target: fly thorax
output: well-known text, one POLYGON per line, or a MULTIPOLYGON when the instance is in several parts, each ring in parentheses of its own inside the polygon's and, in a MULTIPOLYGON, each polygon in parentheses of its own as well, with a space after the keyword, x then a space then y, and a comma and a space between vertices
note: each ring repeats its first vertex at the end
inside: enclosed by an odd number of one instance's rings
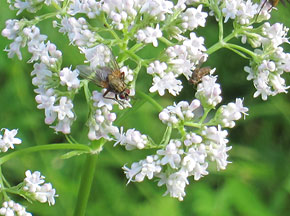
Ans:
POLYGON ((126 89, 126 85, 123 80, 122 80, 118 77, 117 77, 110 75, 108 77, 109 85, 112 91, 116 93, 120 93, 124 91, 126 89))

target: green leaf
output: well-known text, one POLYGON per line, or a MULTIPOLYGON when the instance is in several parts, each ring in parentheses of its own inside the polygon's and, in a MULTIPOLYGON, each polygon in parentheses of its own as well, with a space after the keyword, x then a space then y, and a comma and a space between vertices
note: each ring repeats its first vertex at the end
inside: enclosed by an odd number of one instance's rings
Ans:
POLYGON ((60 158, 63 159, 68 159, 72 157, 81 155, 82 154, 89 153, 87 151, 77 150, 73 151, 71 151, 67 153, 62 155, 60 158))

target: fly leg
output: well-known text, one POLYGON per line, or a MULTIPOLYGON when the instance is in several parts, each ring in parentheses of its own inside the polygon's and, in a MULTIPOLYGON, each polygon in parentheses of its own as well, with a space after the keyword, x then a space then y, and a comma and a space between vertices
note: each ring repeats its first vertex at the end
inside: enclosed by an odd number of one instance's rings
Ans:
MULTIPOLYGON (((108 88, 104 94, 103 93, 103 98, 108 99, 116 100, 115 99, 115 98, 110 97, 106 97, 106 95, 110 92, 112 91, 109 89, 108 88)), ((115 95, 116 95, 116 94, 115 93, 115 95)))

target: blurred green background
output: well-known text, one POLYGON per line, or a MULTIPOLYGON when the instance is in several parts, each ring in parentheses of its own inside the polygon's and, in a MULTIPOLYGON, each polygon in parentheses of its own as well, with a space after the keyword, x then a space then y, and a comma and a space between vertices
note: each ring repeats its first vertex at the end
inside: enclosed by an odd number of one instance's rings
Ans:
MULTIPOLYGON (((254 216, 289 215, 290 209, 290 109, 290 95, 282 94, 263 102, 260 98, 253 99, 254 88, 251 82, 245 80, 247 75, 242 69, 249 63, 228 50, 221 50, 211 55, 206 65, 217 68, 218 79, 222 86, 223 104, 232 101, 237 97, 244 97, 244 103, 249 109, 249 116, 244 120, 237 121, 237 126, 229 131, 230 145, 234 147, 229 153, 231 163, 225 171, 218 172, 211 170, 209 175, 196 182, 192 179, 186 189, 187 194, 183 202, 163 195, 165 188, 158 188, 156 182, 146 180, 141 183, 131 183, 126 186, 126 179, 121 168, 125 163, 129 165, 133 162, 144 158, 150 151, 145 152, 135 151, 128 152, 119 146, 112 148, 112 143, 108 143, 99 157, 88 207, 87 215, 149 216, 194 216, 220 216, 241 215, 254 216)), ((32 146, 53 143, 66 142, 62 134, 57 134, 44 123, 44 111, 37 109, 30 74, 32 70, 32 64, 26 63, 30 56, 24 49, 22 62, 15 58, 9 59, 3 50, 11 42, 0 36, 0 128, 19 129, 18 136, 23 141, 22 145, 16 146, 16 150, 32 146)), ((23 180, 25 170, 39 170, 56 189, 59 196, 56 200, 56 205, 51 207, 46 204, 31 204, 18 197, 11 197, 25 206, 34 215, 44 216, 53 215, 72 215, 77 196, 82 168, 85 157, 80 156, 65 160, 59 158, 64 152, 50 151, 25 155, 5 163, 2 169, 5 176, 13 186, 23 180)), ((137 112, 133 113, 121 123, 126 129, 135 128, 149 135, 158 142, 165 128, 157 119, 158 113, 150 104, 145 104, 137 112)), ((75 47, 69 46, 66 36, 60 35, 57 30, 52 28, 51 20, 40 23, 41 33, 49 35, 49 40, 54 43, 63 53, 63 67, 77 64, 82 62, 83 58, 75 47)), ((75 101, 76 111, 78 118, 73 127, 73 135, 82 142, 86 141, 87 131, 85 124, 87 109, 82 91, 75 101)), ((198 29, 198 35, 205 36, 207 48, 217 41, 217 26, 213 18, 209 18, 207 22, 208 28, 198 29)), ((273 11, 273 16, 270 22, 283 22, 286 26, 290 26, 289 9, 280 4, 277 11, 273 11)), ((2 0, 0 10, 0 29, 4 28, 5 20, 15 18, 15 12, 8 9, 8 5, 2 0)), ((137 82, 137 88, 142 90, 150 88, 151 78, 143 71, 137 82)), ((194 93, 192 87, 185 82, 185 87, 177 100, 192 100, 194 93)), ((159 101, 164 106, 171 105, 173 98, 168 95, 159 101)), ((150 47, 144 51, 143 55, 148 57, 152 51, 150 47)), ((24 13, 17 18, 22 16, 33 18, 31 14, 24 13)), ((289 75, 284 74, 288 84, 290 84, 289 75)), ((289 44, 284 50, 290 52, 289 44)), ((226 32, 231 32, 229 27, 226 32)), ((43 13, 48 9, 42 9, 43 13)))

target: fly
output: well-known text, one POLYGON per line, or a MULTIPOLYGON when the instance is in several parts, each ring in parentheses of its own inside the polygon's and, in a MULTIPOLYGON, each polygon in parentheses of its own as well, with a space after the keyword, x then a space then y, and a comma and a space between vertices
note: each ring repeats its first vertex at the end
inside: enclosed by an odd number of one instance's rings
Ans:
POLYGON ((202 63, 203 65, 204 59, 204 57, 202 57, 199 62, 199 63, 195 69, 193 71, 190 80, 189 78, 189 83, 194 84, 192 85, 196 85, 201 81, 203 77, 210 73, 211 69, 211 68, 207 66, 208 67, 200 67, 202 63))
MULTIPOLYGON (((107 89, 103 95, 103 97, 107 99, 111 99, 117 101, 120 105, 120 103, 119 99, 124 100, 122 99, 128 100, 130 92, 130 91, 127 86, 127 85, 124 81, 124 72, 121 72, 119 67, 115 59, 110 49, 111 55, 110 60, 105 66, 97 66, 97 67, 93 69, 90 67, 86 65, 81 65, 77 66, 77 68, 80 72, 80 76, 81 76, 85 79, 91 81, 100 87, 107 89), (109 97, 106 95, 110 92, 111 92, 115 94, 115 98, 109 97)), ((106 49, 109 49, 107 46, 106 49)))

